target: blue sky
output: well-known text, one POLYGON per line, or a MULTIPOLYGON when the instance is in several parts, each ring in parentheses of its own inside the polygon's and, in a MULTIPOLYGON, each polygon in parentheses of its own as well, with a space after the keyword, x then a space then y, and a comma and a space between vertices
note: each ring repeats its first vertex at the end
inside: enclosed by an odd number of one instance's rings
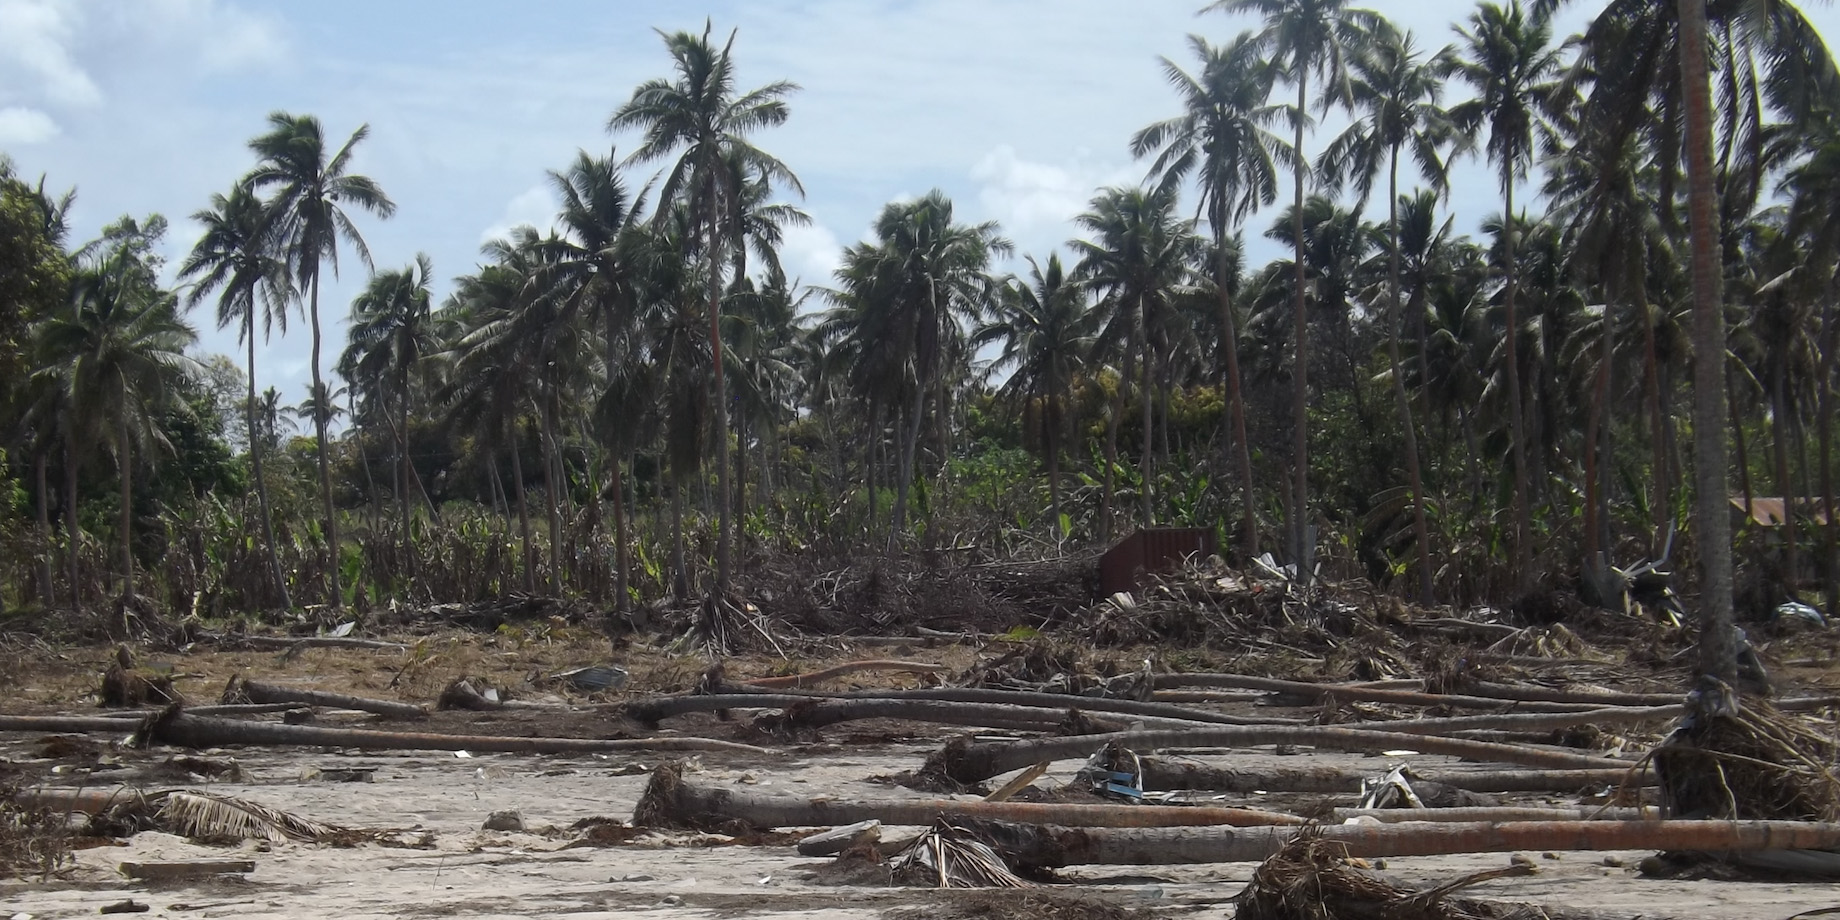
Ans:
MULTIPOLYGON (((1144 172, 1126 148, 1133 130, 1177 111, 1157 61, 1162 54, 1188 66, 1187 33, 1223 42, 1254 22, 1199 10, 1196 0, 765 0, 706 4, 565 0, 522 3, 191 0, 0 0, 0 147, 27 177, 46 174, 51 188, 78 187, 74 237, 85 240, 116 215, 161 212, 173 222, 167 254, 176 261, 196 237, 189 215, 253 164, 245 145, 275 108, 316 114, 340 140, 362 122, 372 127, 353 168, 380 181, 400 208, 393 220, 359 219, 379 266, 401 266, 425 250, 442 280, 473 270, 480 242, 521 222, 547 226, 554 207, 543 173, 567 164, 578 147, 597 152, 632 144, 603 130, 607 117, 641 79, 667 75, 668 62, 655 29, 736 28, 743 86, 787 78, 800 84, 789 123, 757 138, 802 176, 815 226, 793 232, 784 253, 789 273, 825 284, 840 246, 860 238, 884 202, 939 187, 955 198, 960 220, 997 220, 1023 253, 1043 255, 1075 233, 1070 221, 1100 185, 1137 182, 1144 172)), ((1436 47, 1454 39, 1449 23, 1472 9, 1468 3, 1374 0, 1368 4, 1436 47)), ((280 385, 290 402, 305 395, 307 335, 299 328, 259 348, 261 385, 280 385)), ((1456 172, 1451 206, 1466 233, 1496 204, 1496 185, 1473 161, 1456 172)), ((354 257, 324 293, 323 315, 341 318, 365 275, 354 257)), ((200 310, 201 350, 239 354, 233 333, 219 333, 200 310)), ((1804 7, 1828 37, 1840 28, 1840 10, 1814 2, 1804 7)), ((1561 19, 1561 34, 1580 27, 1601 3, 1580 0, 1561 19)), ((332 353, 344 339, 338 324, 328 331, 332 353)), ((1251 224, 1261 232, 1273 216, 1261 213, 1251 224)))

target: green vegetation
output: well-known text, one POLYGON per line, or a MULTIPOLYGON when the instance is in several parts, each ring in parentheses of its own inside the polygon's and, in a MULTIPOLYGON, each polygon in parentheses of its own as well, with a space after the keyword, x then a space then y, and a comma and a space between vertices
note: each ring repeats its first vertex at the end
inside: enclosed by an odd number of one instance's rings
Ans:
POLYGON ((736 86, 734 35, 665 34, 665 76, 637 86, 606 123, 629 155, 582 155, 548 176, 563 205, 552 232, 514 228, 438 301, 426 255, 375 272, 352 305, 349 340, 323 344, 320 273, 344 257, 372 266, 362 227, 395 211, 381 183, 359 173, 364 126, 335 148, 317 118, 277 111, 250 144, 251 170, 191 217, 202 233, 169 284, 158 254, 164 218, 122 219, 82 246, 65 239, 68 203, 0 165, 0 601, 9 612, 102 607, 126 592, 198 614, 474 600, 524 590, 615 606, 731 589, 771 554, 1054 553, 1101 545, 1138 525, 1211 526, 1240 561, 1268 551, 1334 578, 1363 577, 1420 602, 1503 603, 1539 586, 1576 585, 1589 600, 1616 602, 1615 568, 1662 553, 1703 562, 1708 610, 1729 612, 1728 499, 1788 495, 1787 526, 1741 530, 1739 605, 1761 610, 1808 590, 1840 607, 1840 524, 1817 512, 1832 501, 1840 208, 1840 76, 1821 41, 1789 2, 1679 4, 1705 16, 1710 72, 1683 80, 1679 55, 1701 35, 1671 4, 1615 0, 1571 43, 1551 31, 1552 0, 1478 5, 1438 48, 1343 0, 1224 0, 1208 8, 1258 16, 1259 28, 1161 63, 1173 90, 1165 117, 1122 139, 1146 167, 1142 186, 1096 189, 1063 256, 1015 252, 997 224, 967 222, 941 191, 887 205, 819 286, 788 279, 777 255, 786 229, 806 222, 794 168, 768 152, 772 130, 794 116, 796 85, 736 86), (312 389, 297 407, 263 386, 255 342, 303 318, 311 339, 312 389), (247 350, 241 360, 193 356, 186 311, 209 302, 247 350), (1469 236, 1439 210, 1456 193, 1502 202, 1469 236), (1453 189, 1450 165, 1470 157, 1488 163, 1496 187, 1453 189), (1244 264, 1248 232, 1282 244, 1286 256, 1265 266, 1244 264), (1346 112, 1344 134, 1313 138, 1315 116, 1346 112))

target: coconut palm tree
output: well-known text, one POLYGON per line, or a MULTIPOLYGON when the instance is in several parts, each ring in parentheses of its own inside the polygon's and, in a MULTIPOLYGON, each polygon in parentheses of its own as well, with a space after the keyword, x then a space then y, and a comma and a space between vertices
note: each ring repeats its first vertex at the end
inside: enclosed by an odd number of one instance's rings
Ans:
POLYGON ((410 535, 410 491, 416 479, 408 448, 408 429, 412 375, 420 362, 435 351, 430 290, 432 263, 427 255, 419 252, 412 264, 402 269, 376 272, 352 304, 348 345, 338 364, 342 374, 359 390, 368 390, 377 397, 386 416, 394 409, 391 426, 398 462, 397 497, 401 535, 412 572, 416 559, 410 535))
POLYGON ((1062 429, 1068 392, 1085 364, 1101 315, 1090 306, 1084 283, 1068 276, 1057 253, 1050 253, 1045 269, 1030 255, 1028 280, 1009 279, 995 305, 995 316, 973 334, 974 345, 1002 342, 1002 352, 991 362, 990 371, 1010 370, 1000 393, 1025 405, 1032 400, 1039 401, 1043 451, 1050 476, 1050 518, 1057 524, 1063 512, 1060 461, 1064 440, 1062 429))
POLYGON ((1303 250, 1306 176, 1310 169, 1304 151, 1304 133, 1308 123, 1309 83, 1313 76, 1324 84, 1319 107, 1325 112, 1335 105, 1350 105, 1352 97, 1347 75, 1347 59, 1367 44, 1369 33, 1381 19, 1374 12, 1349 6, 1350 0, 1217 0, 1204 9, 1257 15, 1265 21, 1260 36, 1272 60, 1281 68, 1282 78, 1296 88, 1296 102, 1289 112, 1295 136, 1289 152, 1294 179, 1293 217, 1294 271, 1293 348, 1295 352, 1293 390, 1293 424, 1291 552, 1301 577, 1307 581, 1311 576, 1314 539, 1308 513, 1308 322, 1303 250))
POLYGON ((1471 15, 1466 26, 1458 28, 1464 55, 1450 64, 1451 71, 1470 84, 1477 97, 1452 108, 1450 114, 1462 131, 1472 135, 1487 129, 1487 158, 1497 166, 1505 220, 1502 260, 1504 271, 1505 354, 1513 470, 1514 570, 1517 582, 1524 585, 1531 576, 1531 511, 1519 340, 1517 239, 1513 192, 1533 158, 1536 141, 1550 133, 1545 115, 1560 98, 1561 53, 1553 44, 1550 20, 1539 8, 1529 13, 1518 0, 1509 0, 1507 7, 1484 1, 1471 15))
POLYGON ((1399 247, 1399 169, 1402 151, 1410 156, 1421 178, 1435 194, 1447 190, 1446 150, 1468 147, 1440 103, 1444 74, 1455 51, 1449 45, 1426 59, 1414 44, 1412 35, 1383 20, 1376 24, 1365 47, 1351 58, 1351 92, 1357 114, 1353 124, 1329 146, 1318 166, 1319 176, 1333 184, 1352 179, 1363 203, 1371 192, 1376 178, 1383 170, 1387 176, 1388 222, 1388 354, 1404 439, 1408 478, 1412 493, 1421 603, 1433 603, 1430 534, 1416 428, 1401 366, 1399 339, 1403 305, 1399 247))
MULTIPOLYGON (((305 294, 312 338, 310 364, 313 394, 324 393, 321 366, 322 335, 319 317, 319 299, 322 265, 329 262, 336 278, 340 239, 349 244, 367 268, 371 265, 370 253, 351 216, 354 208, 388 219, 396 206, 372 178, 350 173, 355 147, 368 136, 368 126, 361 126, 336 150, 328 155, 324 131, 317 117, 276 112, 269 115, 269 131, 248 142, 260 160, 244 182, 256 191, 272 190, 267 236, 285 259, 299 291, 305 294)), ((330 558, 330 602, 336 608, 344 603, 338 559, 339 547, 326 440, 327 412, 309 412, 314 421, 326 538, 330 558)))
POLYGON ((1199 77, 1194 77, 1166 58, 1161 59, 1165 75, 1182 99, 1184 114, 1147 126, 1132 137, 1132 151, 1139 158, 1155 152, 1150 174, 1169 186, 1195 178, 1212 235, 1215 259, 1211 269, 1219 302, 1225 382, 1232 428, 1227 442, 1233 443, 1241 478, 1243 552, 1248 559, 1258 554, 1259 541, 1249 443, 1246 432, 1236 316, 1230 292, 1234 285, 1228 276, 1229 234, 1254 211, 1275 201, 1282 144, 1267 128, 1281 112, 1267 101, 1278 69, 1263 53, 1264 43, 1252 33, 1243 33, 1225 47, 1214 47, 1198 36, 1190 36, 1191 47, 1201 62, 1199 77))
POLYGON ((271 578, 283 608, 292 608, 291 595, 279 560, 263 462, 268 440, 258 435, 256 380, 256 328, 259 317, 264 339, 277 327, 285 332, 287 316, 286 305, 293 293, 285 262, 264 237, 266 216, 263 204, 246 184, 237 184, 228 195, 214 194, 209 207, 191 215, 205 230, 179 269, 179 278, 194 281, 186 299, 188 307, 194 307, 218 291, 217 320, 219 329, 238 323, 239 343, 246 346, 247 417, 250 455, 271 578))
POLYGON ((798 86, 781 80, 750 91, 737 91, 732 51, 735 33, 719 49, 711 40, 712 27, 708 22, 701 36, 688 32, 660 33, 673 60, 674 79, 649 79, 608 119, 608 130, 637 129, 643 138, 628 162, 652 162, 676 155, 659 190, 663 200, 686 202, 698 233, 685 235, 684 246, 701 245, 707 294, 707 329, 712 360, 718 477, 717 591, 727 593, 731 571, 731 490, 729 480, 727 403, 720 324, 721 269, 725 223, 743 192, 736 179, 756 176, 804 192, 795 174, 776 158, 754 146, 747 136, 758 129, 784 124, 790 112, 785 100, 798 86))
POLYGON ((39 373, 54 376, 67 412, 67 456, 80 457, 104 446, 115 458, 120 488, 121 594, 133 595, 135 567, 132 546, 133 478, 136 450, 147 460, 155 450, 171 450, 159 423, 163 410, 186 411, 182 402, 171 399, 174 387, 197 366, 183 353, 197 335, 179 316, 177 297, 157 286, 157 263, 147 256, 165 223, 155 218, 144 235, 129 224, 130 241, 105 240, 73 279, 70 302, 40 323, 37 345, 39 373))
POLYGON ((1152 449, 1154 442, 1152 403, 1153 328, 1184 283, 1199 251, 1191 225, 1175 215, 1175 187, 1163 185, 1151 189, 1115 187, 1101 190, 1074 221, 1094 238, 1071 242, 1079 258, 1077 277, 1109 296, 1117 311, 1104 334, 1115 343, 1125 337, 1126 322, 1136 323, 1131 335, 1141 369, 1138 385, 1143 433, 1140 504, 1143 527, 1154 525, 1152 449))

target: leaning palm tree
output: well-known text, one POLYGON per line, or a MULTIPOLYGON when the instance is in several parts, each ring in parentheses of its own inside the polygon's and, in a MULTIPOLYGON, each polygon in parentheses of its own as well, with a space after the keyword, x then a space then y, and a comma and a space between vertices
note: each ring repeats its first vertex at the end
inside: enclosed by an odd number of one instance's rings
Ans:
MULTIPOLYGON (((660 189, 662 199, 687 202, 699 234, 685 235, 685 246, 701 244, 707 294, 707 327, 712 358, 718 478, 717 591, 727 593, 731 572, 731 492, 729 480, 728 427, 720 327, 721 264, 728 210, 743 195, 735 177, 756 175, 804 193, 796 176, 779 160, 754 146, 747 136, 755 130, 784 124, 790 112, 785 100, 798 86, 782 80, 747 92, 737 91, 732 50, 735 33, 719 49, 711 40, 712 25, 700 36, 690 32, 660 33, 673 60, 674 80, 654 79, 642 83, 608 121, 609 130, 638 129, 643 139, 628 161, 649 162, 676 156, 660 189)), ((662 206, 658 210, 661 220, 671 209, 662 206)))
POLYGON ((258 435, 256 380, 256 330, 258 314, 265 339, 277 325, 285 332, 287 316, 285 305, 292 292, 285 263, 263 237, 266 220, 263 205, 247 184, 237 184, 228 196, 213 194, 209 208, 194 213, 192 219, 202 225, 205 231, 179 269, 180 279, 194 279, 186 304, 193 307, 218 290, 217 322, 220 329, 237 322, 239 341, 247 348, 247 392, 246 412, 251 460, 271 577, 283 608, 292 608, 292 599, 279 560, 263 463, 266 439, 258 435))
POLYGON ((416 475, 408 451, 408 429, 412 374, 421 361, 437 349, 432 332, 430 285, 432 265, 428 255, 418 253, 413 264, 402 269, 376 272, 352 304, 349 344, 338 365, 355 385, 372 391, 385 408, 396 410, 391 426, 398 462, 396 494, 402 538, 412 571, 415 557, 410 534, 410 491, 416 475))
POLYGON ((991 371, 1011 370, 1001 392, 1024 403, 1039 400, 1043 451, 1049 472, 1051 517, 1057 524, 1063 512, 1060 463, 1063 441, 1062 428, 1068 393, 1075 377, 1083 368, 1102 314, 1091 307, 1084 282, 1068 277, 1057 254, 1050 254, 1045 268, 1027 256, 1030 269, 1027 282, 1011 278, 996 302, 994 319, 978 329, 973 338, 974 344, 1002 342, 1002 351, 991 364, 991 371))
MULTIPOLYGON (((269 116, 270 131, 248 142, 261 161, 244 181, 254 190, 272 189, 268 234, 285 258, 300 291, 306 295, 312 337, 310 367, 314 394, 324 392, 321 370, 322 336, 319 317, 320 276, 323 263, 330 262, 335 277, 338 271, 338 243, 342 237, 369 268, 370 254, 347 209, 354 207, 387 219, 394 213, 395 205, 372 178, 349 173, 355 146, 368 135, 368 126, 361 126, 335 151, 328 156, 323 129, 317 117, 275 112, 269 116)), ((324 412, 314 412, 314 419, 326 541, 333 564, 328 566, 331 602, 335 608, 343 604, 338 557, 338 530, 333 504, 324 412)))
POLYGON ((116 461, 120 487, 121 590, 123 597, 134 593, 134 561, 132 549, 133 477, 136 448, 144 455, 171 447, 159 425, 159 413, 170 406, 184 406, 171 398, 173 389, 196 365, 184 352, 197 335, 178 315, 177 298, 154 285, 151 270, 129 246, 121 246, 85 268, 74 278, 69 304, 43 322, 37 344, 41 368, 56 375, 72 422, 66 430, 73 439, 66 448, 75 457, 105 445, 116 461))
POLYGON ((1260 37, 1285 80, 1296 87, 1296 100, 1290 114, 1295 138, 1288 152, 1294 176, 1293 218, 1294 272, 1293 348, 1295 352, 1293 391, 1293 498, 1291 504, 1291 553, 1300 576, 1307 581, 1311 575, 1314 538, 1308 515, 1308 322, 1304 243, 1305 184, 1309 167, 1304 151, 1304 133, 1308 122, 1309 82, 1314 75, 1324 83, 1320 109, 1352 102, 1346 66, 1349 55, 1363 47, 1381 18, 1372 11, 1349 6, 1350 0, 1217 0, 1204 9, 1253 14, 1265 20, 1260 37))
POLYGON ((1404 439, 1408 477, 1412 494, 1421 604, 1433 603, 1433 572, 1424 486, 1415 424, 1401 366, 1399 338, 1403 307, 1399 250, 1399 168, 1402 151, 1410 156, 1419 174, 1435 194, 1447 189, 1446 150, 1468 146, 1440 104, 1442 76, 1455 52, 1448 46, 1426 60, 1414 45, 1411 34, 1383 21, 1373 31, 1369 45, 1352 58, 1352 93, 1357 114, 1353 124, 1329 146, 1318 166, 1319 175, 1335 183, 1351 178, 1364 202, 1382 170, 1387 174, 1389 273, 1388 357, 1404 439))
POLYGON ((1506 277, 1503 298, 1505 331, 1504 340, 1513 472, 1514 537, 1513 566, 1517 583, 1524 586, 1531 575, 1531 502, 1519 348, 1519 319, 1516 301, 1520 279, 1516 251, 1515 186, 1525 175, 1533 157, 1536 141, 1550 132, 1544 116, 1560 94, 1561 52, 1553 45, 1551 23, 1541 11, 1528 12, 1518 0, 1509 0, 1507 7, 1484 1, 1471 15, 1467 25, 1458 29, 1465 54, 1449 67, 1473 88, 1477 97, 1453 108, 1450 114, 1462 130, 1473 135, 1487 129, 1487 157, 1497 165, 1504 206, 1503 266, 1506 277))
POLYGON ((1281 112, 1267 101, 1277 67, 1263 55, 1263 41, 1245 32, 1225 47, 1214 47, 1196 35, 1189 41, 1202 66, 1194 77, 1166 58, 1162 60, 1165 75, 1181 97, 1185 113, 1143 128, 1132 138, 1132 151, 1138 158, 1157 152, 1150 171, 1165 185, 1179 184, 1192 176, 1198 185, 1213 238, 1215 258, 1212 268, 1219 304, 1226 385, 1231 425, 1230 438, 1242 478, 1243 551, 1248 559, 1257 555, 1259 542, 1252 471, 1239 366, 1239 344, 1229 267, 1233 247, 1227 243, 1232 229, 1257 209, 1275 201, 1281 143, 1267 128, 1281 112))

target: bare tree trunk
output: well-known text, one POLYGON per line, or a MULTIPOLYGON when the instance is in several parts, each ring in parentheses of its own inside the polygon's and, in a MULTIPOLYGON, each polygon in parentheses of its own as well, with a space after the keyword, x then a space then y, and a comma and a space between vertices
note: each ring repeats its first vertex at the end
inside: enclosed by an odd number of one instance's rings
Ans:
POLYGON ((52 542, 49 520, 49 494, 47 480, 47 462, 46 451, 41 447, 34 455, 34 471, 36 495, 36 529, 41 557, 40 590, 41 602, 46 609, 54 607, 56 603, 54 580, 55 553, 52 542))
POLYGON ((337 522, 332 497, 327 437, 327 416, 330 405, 330 394, 325 388, 320 370, 322 337, 318 308, 320 288, 319 266, 316 258, 309 281, 309 310, 312 336, 310 362, 314 398, 325 397, 328 405, 315 405, 313 411, 316 434, 317 460, 329 561, 328 570, 330 591, 329 604, 336 610, 343 608, 340 549, 337 522))
POLYGON ((680 602, 689 596, 690 585, 682 520, 682 497, 681 482, 674 471, 671 486, 672 564, 673 570, 673 597, 680 602))
POLYGON ((125 598, 134 595, 135 569, 132 548, 132 458, 127 419, 127 411, 124 406, 118 426, 118 463, 120 482, 120 503, 119 522, 122 556, 122 585, 121 596, 125 598))
POLYGON ((1512 510, 1514 533, 1512 556, 1513 583, 1518 592, 1531 583, 1531 538, 1526 430, 1523 412, 1523 394, 1518 351, 1519 319, 1516 307, 1519 279, 1517 247, 1517 228, 1513 205, 1513 171, 1511 162, 1503 162, 1502 181, 1504 200, 1504 269, 1506 274, 1505 311, 1505 357, 1507 372, 1513 481, 1512 510))
POLYGON ((1673 516, 1671 493, 1672 474, 1668 458, 1668 441, 1666 415, 1662 402, 1655 329, 1646 287, 1646 274, 1639 265, 1630 283, 1634 306, 1641 322, 1644 339, 1644 383, 1651 420, 1651 462, 1653 466, 1652 521, 1651 550, 1657 550, 1666 536, 1667 527, 1673 516))
POLYGON ((1389 173, 1389 237, 1391 244, 1389 259, 1391 310, 1388 326, 1388 354, 1394 390, 1404 438, 1408 478, 1413 500, 1414 527, 1419 569, 1419 603, 1430 606, 1434 600, 1429 528, 1417 438, 1409 396, 1405 383, 1398 336, 1402 322, 1402 287, 1399 262, 1398 203, 1397 182, 1398 144, 1394 144, 1391 151, 1389 173))
POLYGON ((1140 365, 1140 407, 1142 431, 1142 457, 1140 465, 1140 503, 1142 526, 1146 528, 1154 527, 1153 495, 1155 474, 1153 463, 1154 421, 1152 395, 1153 364, 1149 331, 1147 292, 1140 291, 1138 295, 1137 336, 1141 350, 1140 365))
POLYGON ((625 498, 625 486, 623 473, 624 459, 613 453, 611 465, 611 486, 615 527, 616 559, 615 576, 616 612, 623 613, 629 609, 629 582, 630 550, 625 498))
POLYGON ((523 553, 523 585, 526 593, 535 593, 536 558, 533 544, 525 481, 519 448, 515 436, 510 441, 510 450, 523 553))
POLYGON ((1780 360, 1773 363, 1771 389, 1772 422, 1771 429, 1776 485, 1783 504, 1782 532, 1784 541, 1782 582, 1788 596, 1793 597, 1798 588, 1800 580, 1800 566, 1798 556, 1798 527, 1797 490, 1790 476, 1787 443, 1790 437, 1784 363, 1780 360))
POLYGON ((405 373, 397 395, 399 401, 396 437, 398 452, 400 487, 398 496, 400 525, 408 572, 412 580, 416 575, 417 569, 416 552, 411 533, 411 515, 408 488, 415 475, 409 455, 408 442, 408 384, 405 373))
POLYGON ((244 336, 246 340, 248 368, 246 417, 249 435, 252 472, 255 481, 267 559, 274 586, 283 608, 291 609, 293 605, 285 574, 279 561, 273 523, 273 517, 267 491, 262 459, 262 441, 256 420, 257 402, 255 375, 254 309, 245 310, 244 336))
POLYGON ((720 328, 720 243, 715 164, 706 158, 701 169, 708 178, 706 190, 708 250, 706 254, 707 263, 708 315, 712 358, 719 502, 716 570, 716 593, 725 596, 729 593, 731 573, 731 530, 728 405, 725 384, 724 352, 720 328))
POLYGON ((553 596, 562 595, 563 550, 559 496, 558 461, 555 438, 554 393, 544 392, 540 416, 542 428, 541 438, 551 563, 550 574, 550 589, 553 596))
POLYGON ((1823 583, 1825 606, 1828 610, 1840 609, 1840 529, 1840 514, 1836 514, 1832 453, 1832 396, 1835 354, 1840 348, 1835 336, 1836 320, 1831 310, 1824 318, 1821 352, 1817 382, 1816 433, 1819 446, 1819 482, 1822 501, 1823 583))
POLYGON ((80 530, 77 499, 78 492, 76 446, 68 431, 70 423, 67 418, 64 451, 65 502, 64 521, 67 539, 67 554, 69 583, 72 608, 80 608, 83 600, 80 559, 80 530))
POLYGON ((1299 61, 1297 68, 1297 98, 1294 116, 1295 146, 1293 222, 1295 299, 1293 322, 1293 422, 1291 528, 1291 555, 1301 583, 1309 586, 1313 573, 1313 549, 1309 523, 1308 390, 1308 322, 1305 268, 1304 197, 1306 164, 1302 162, 1306 115, 1308 62, 1299 61))
POLYGON ((1216 283, 1220 301, 1227 398, 1232 429, 1229 440, 1241 475, 1242 537, 1242 552, 1247 560, 1259 555, 1259 531, 1255 507, 1254 482, 1246 431, 1245 414, 1237 349, 1237 330, 1229 289, 1225 218, 1223 213, 1214 217, 1216 250, 1216 283))

